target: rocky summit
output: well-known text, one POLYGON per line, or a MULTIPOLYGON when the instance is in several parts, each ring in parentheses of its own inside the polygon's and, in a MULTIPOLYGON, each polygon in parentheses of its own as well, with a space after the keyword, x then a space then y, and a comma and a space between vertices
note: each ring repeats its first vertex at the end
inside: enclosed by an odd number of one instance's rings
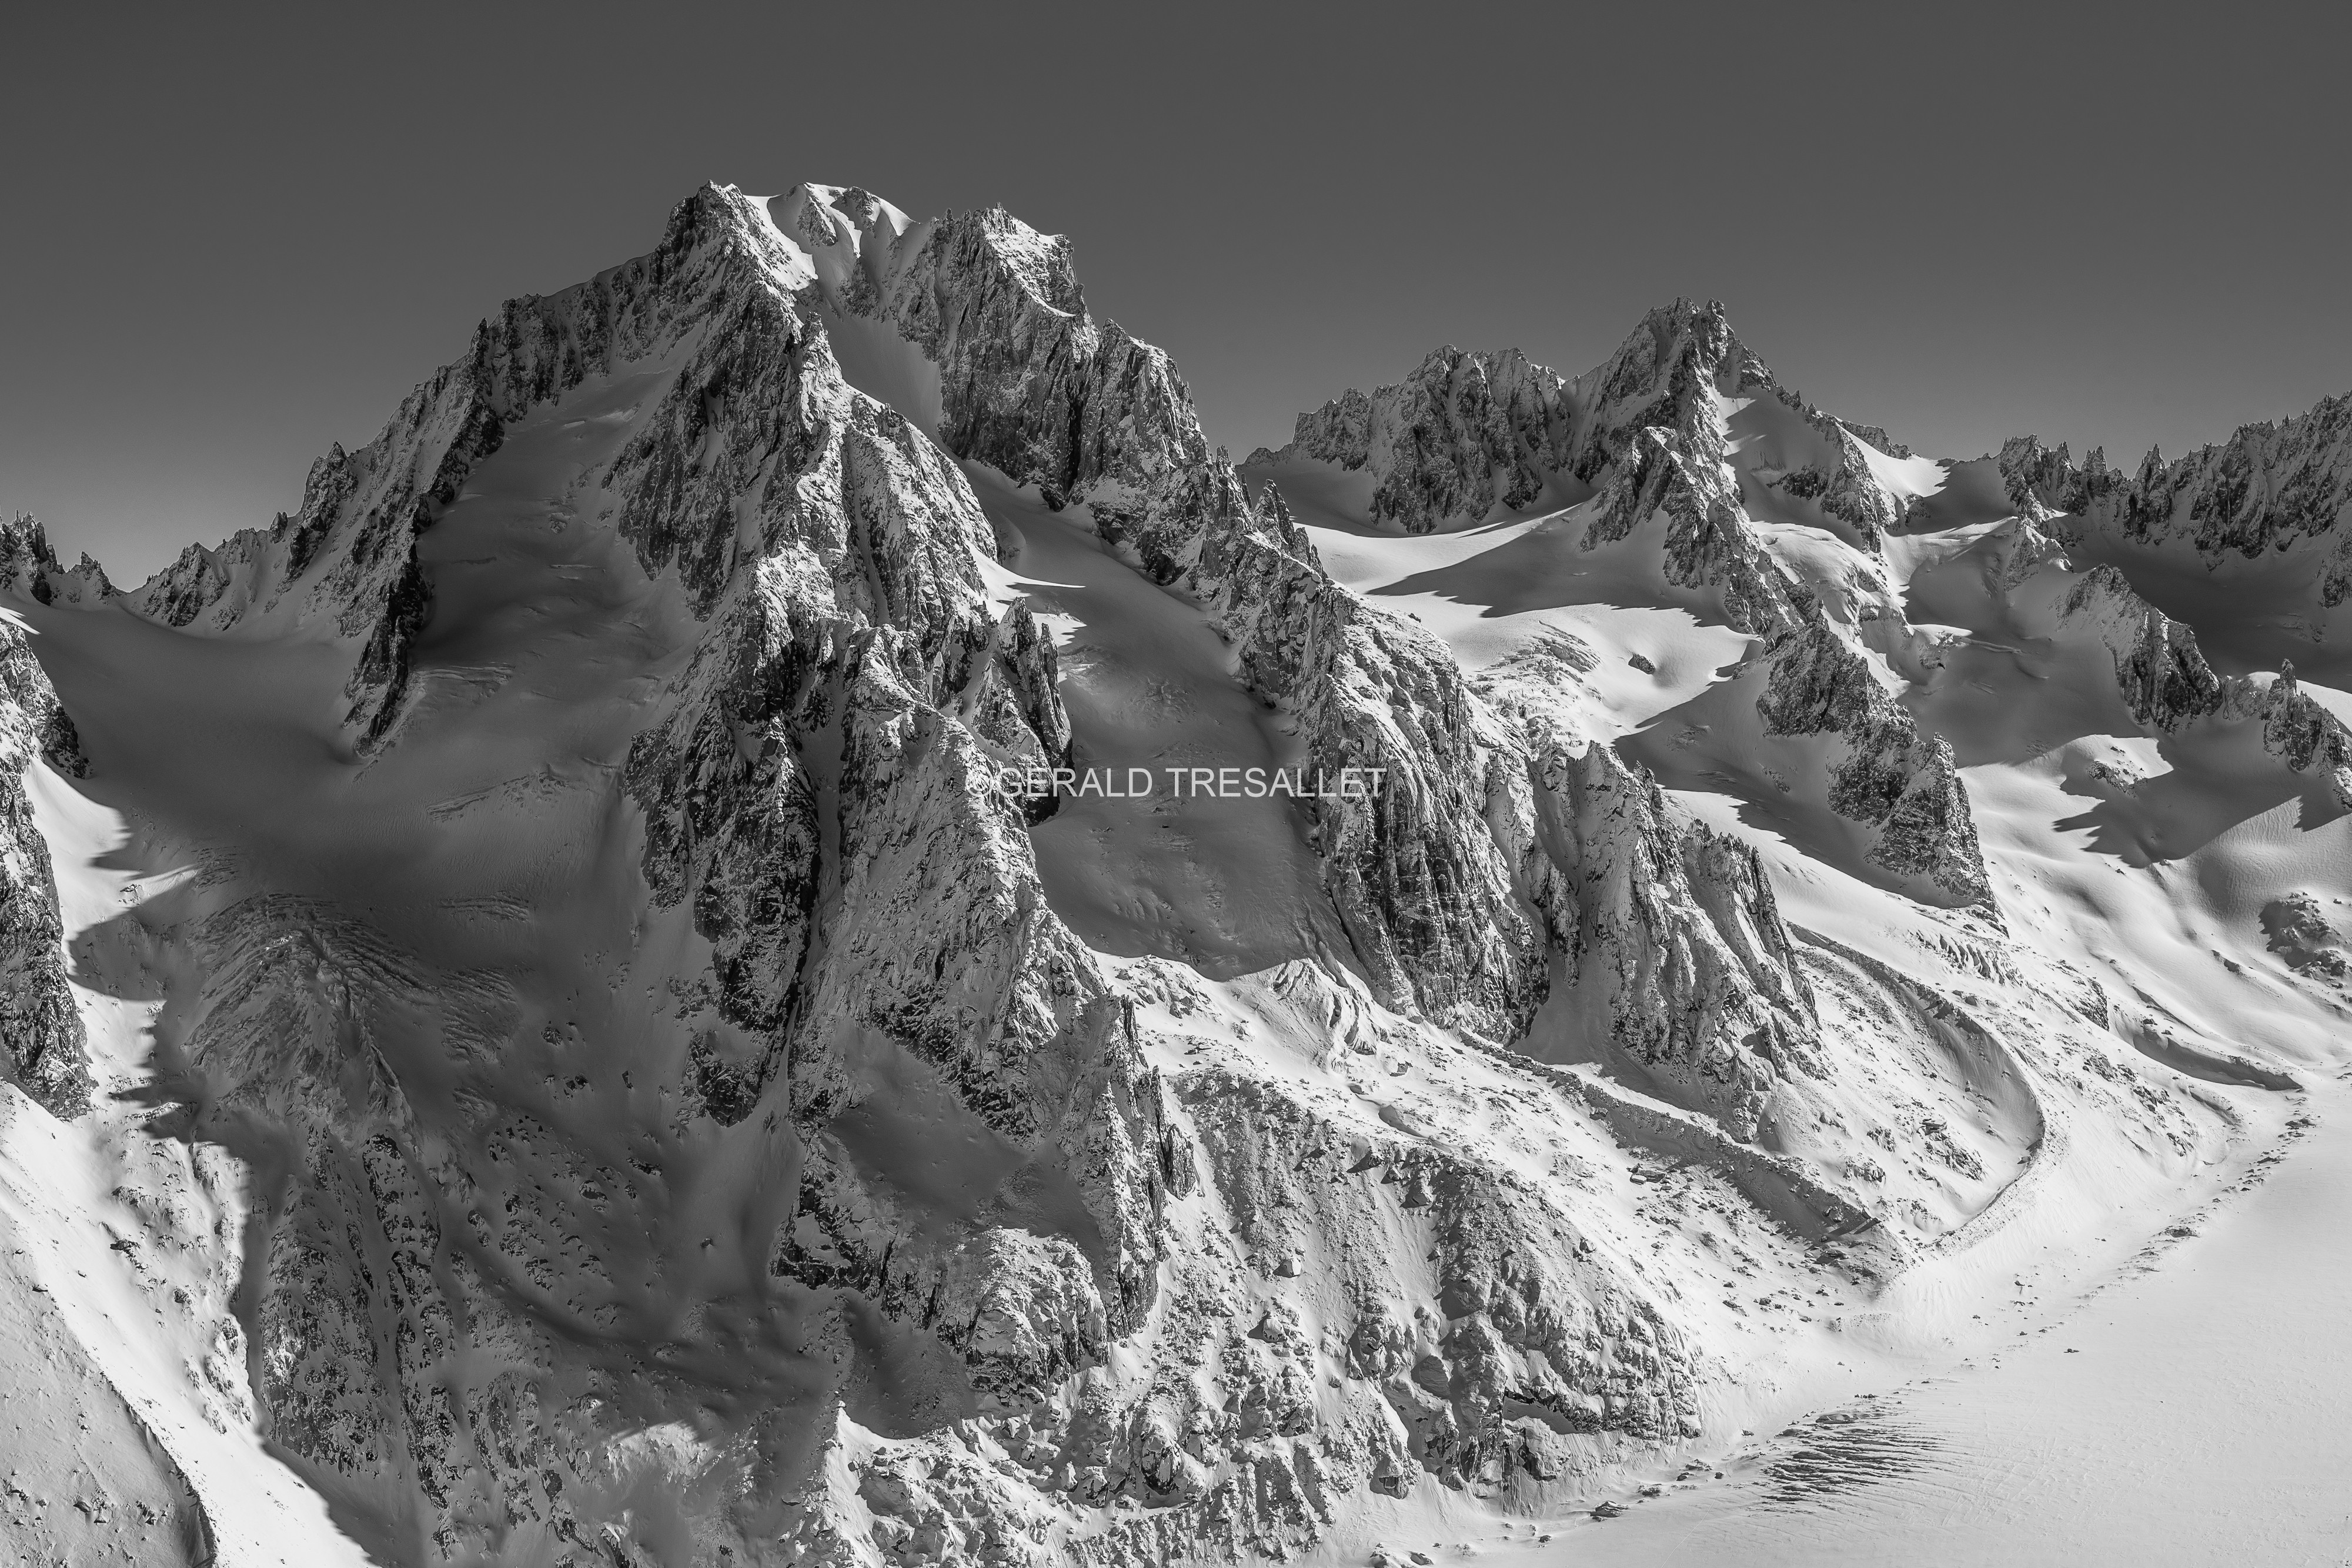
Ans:
POLYGON ((1071 246, 995 207, 919 222, 867 191, 809 184, 770 199, 709 185, 679 203, 654 249, 559 294, 509 300, 363 444, 318 460, 297 507, 122 591, 22 517, 0 528, 0 1307, 19 1353, 0 1368, 0 1537, 34 1563, 607 1565, 1426 1562, 1433 1542, 1543 1543, 1773 1459, 1754 1434, 2010 1344, 2270 1159, 2342 1051, 2352 856, 2352 406, 2345 399, 2130 475, 2023 436, 1980 458, 1932 458, 1790 391, 1709 302, 1662 307, 1584 374, 1454 347, 1299 417, 1294 440, 1235 463, 1210 443, 1170 356, 1088 314, 1071 246), (1251 775, 1361 784, 1253 792, 1251 775))

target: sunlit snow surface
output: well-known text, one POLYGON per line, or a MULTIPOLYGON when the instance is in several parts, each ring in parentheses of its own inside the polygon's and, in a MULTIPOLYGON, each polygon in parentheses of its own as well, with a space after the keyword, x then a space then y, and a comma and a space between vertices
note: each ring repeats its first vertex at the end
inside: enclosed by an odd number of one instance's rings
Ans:
POLYGON ((13 1096, 0 1101, 0 1399, 15 1429, 0 1547, 30 1511, 71 1540, 73 1526, 152 1514, 164 1544, 194 1561, 207 1544, 227 1563, 358 1568, 369 1559, 336 1527, 320 1498, 263 1448, 241 1399, 243 1343, 218 1338, 182 1305, 230 1286, 200 1254, 146 1246, 160 1206, 194 1233, 243 1221, 236 1173, 219 1150, 121 1134, 148 1114, 144 1106, 102 1095, 142 1083, 162 984, 127 913, 171 888, 174 874, 145 875, 121 862, 124 823, 37 766, 27 778, 37 820, 51 847, 101 1099, 91 1121, 61 1124, 13 1096))
MULTIPOLYGON (((2088 977, 2201 1051, 2171 1061, 2210 1082, 2199 1092, 2236 1131, 2168 1181, 2147 1183, 2131 1149, 2080 1121, 2051 1130, 2022 1187, 1971 1228, 1973 1245, 1912 1270, 1874 1311, 1844 1320, 1836 1354, 1807 1366, 1798 1355, 1737 1447, 1601 1519, 1580 1511, 1476 1528, 1445 1511, 1395 1510, 1329 1557, 1380 1544, 1396 1560, 1642 1564, 2341 1563, 2352 1550, 2352 1513, 2340 1479, 2351 1463, 2352 1257, 2339 1218, 2352 1209, 2352 1015, 2265 949, 2260 910, 2284 893, 2309 891, 2343 920, 2352 889, 2352 820, 2240 732, 2150 740, 2120 705, 2106 654, 2011 619, 1979 583, 1981 549, 2011 512, 1987 465, 1886 460, 1883 481, 1924 498, 1910 531, 1867 553, 1821 517, 1757 516, 1759 530, 1804 580, 1872 584, 1940 644, 1941 666, 1905 690, 1916 713, 1956 747, 2018 959, 2032 981, 2064 993, 2088 977), (2306 1088, 2289 1096, 2252 1088, 2202 1051, 2287 1062, 2306 1088), (2124 800, 2085 784, 2102 762, 2155 781, 2124 800)), ((1687 610, 1613 549, 1577 550, 1585 508, 1492 517, 1456 530, 1408 538, 1365 526, 1368 477, 1295 461, 1250 471, 1281 486, 1338 580, 1447 640, 1470 671, 1491 669, 1556 631, 1583 642, 1596 665, 1574 701, 1585 724, 1650 762, 1690 814, 1759 844, 1790 923, 1926 977, 1948 996, 1998 1008, 1999 983, 1967 972, 1967 941, 1942 918, 1838 873, 1776 801, 1750 703, 1732 689, 1747 639, 1687 610)), ((2341 713, 2352 701, 2324 685, 2337 661, 2295 647, 2312 621, 2260 608, 2286 594, 2282 568, 2216 582, 2201 568, 2132 561, 2134 582, 2197 627, 2222 670, 2274 669, 2285 653, 2319 701, 2341 713)))
MULTIPOLYGON (((1474 678, 1502 680, 1548 656, 1579 671, 1547 693, 1567 727, 1648 764, 1682 812, 1758 845, 1787 918, 1830 976, 1879 963, 2004 1027, 2039 1028, 2021 995, 2076 998, 2081 1029, 2117 1027, 2187 1104, 2174 1145, 2068 1109, 2026 1063, 1899 1019, 1832 1039, 1857 1124, 1916 1091, 1969 1108, 1949 1143, 1983 1170, 1922 1192, 1917 1226, 1938 1238, 1885 1293, 1833 1297, 1768 1229, 1709 1228, 1738 1198, 1715 1172, 1664 1176, 1481 1050, 1432 1030, 1425 1052, 1333 1049, 1335 1037, 1397 1026, 1341 982, 1301 977, 1345 945, 1293 805, 1275 800, 1076 800, 1031 835, 1053 910, 1118 974, 1182 965, 1206 1000, 1180 1019, 1166 996, 1139 1009, 1166 1073, 1228 1061, 1348 1118, 1454 1141, 1532 1183, 1580 1170, 1579 1224, 1633 1273, 1676 1292, 1683 1319, 1742 1374, 1703 1389, 1709 1437, 1660 1475, 1606 1466, 1591 1479, 1622 1518, 1491 1505, 1425 1480, 1402 1499, 1366 1498, 1315 1557, 1622 1563, 2337 1561, 2352 1535, 2339 1479, 2352 1460, 2352 1316, 2346 1008, 2265 947, 2260 912, 2286 893, 2352 896, 2352 823, 2224 727, 2151 740, 2121 707, 2105 656, 1983 591, 1983 556, 2009 515, 1981 465, 1873 459, 1917 521, 1874 552, 1812 508, 1750 490, 1757 530, 1959 758, 2008 929, 1910 902, 1864 878, 1797 750, 1761 732, 1740 668, 1753 643, 1663 580, 1651 539, 1583 550, 1584 496, 1418 538, 1365 527, 1367 480, 1309 462, 1250 474, 1278 484, 1338 581, 1444 641, 1474 678), (1900 612, 1920 638, 1881 646, 1870 612, 1900 612), (2126 799, 2092 786, 2102 767, 2149 780, 2126 799), (1758 1252, 1734 1269, 1716 1254, 1726 1237, 1758 1252)), ((253 1437, 239 1345, 215 1341, 238 1260, 117 1245, 131 1233, 238 1234, 246 1196, 228 1159, 124 1134, 164 1102, 177 1042, 151 1033, 184 970, 161 935, 193 913, 249 892, 341 905, 448 998, 387 1045, 428 1122, 446 1110, 474 977, 496 975, 514 1040, 498 1090, 615 1163, 667 1113, 621 1074, 635 1040, 670 1020, 654 985, 693 943, 684 915, 644 906, 635 817, 616 781, 649 697, 677 674, 695 632, 674 586, 646 579, 581 479, 629 439, 662 371, 583 386, 517 424, 424 542, 436 602, 399 740, 362 766, 339 737, 343 664, 294 636, 188 637, 114 610, 24 610, 96 766, 87 789, 33 770, 101 1087, 97 1116, 69 1126, 18 1111, 0 1124, 0 1408, 84 1406, 87 1429, 56 1433, 51 1470, 16 1477, 58 1507, 91 1474, 122 1504, 171 1509, 170 1468, 206 1497, 222 1563, 355 1564, 371 1523, 309 1489, 253 1437)), ((1208 616, 1104 548, 1084 519, 972 465, 973 492, 1015 547, 989 586, 1028 602, 1055 637, 1081 767, 1274 766, 1296 762, 1286 720, 1244 690, 1208 616)), ((774 1171, 709 1133, 674 1140, 642 1203, 609 1220, 576 1189, 541 1194, 595 1249, 595 1301, 617 1343, 655 1344, 690 1317, 714 1349, 698 1376, 782 1405, 800 1392, 790 1338, 759 1278, 774 1171)), ((874 1098, 842 1135, 891 1148, 908 1190, 950 1210, 991 1156, 912 1080, 874 1098)), ((2194 622, 2224 668, 2272 669, 2306 622, 2245 605, 2255 591, 2151 569, 2150 597, 2194 622)), ((846 378, 929 428, 940 417, 937 373, 891 332, 845 315, 827 325, 846 378)), ((661 1530, 687 1428, 650 1423, 614 1456, 613 1482, 661 1530)), ((1819 434, 1776 402, 1727 407, 1734 452, 1804 462, 1819 434)), ((1864 1151, 1828 1124, 1778 1129, 1782 1148, 1831 1167, 1864 1151)), ((1554 1009, 1529 1040, 1576 1074, 1574 1020, 1554 1009)), ((876 1397, 917 1411, 928 1394, 911 1374, 876 1397)))

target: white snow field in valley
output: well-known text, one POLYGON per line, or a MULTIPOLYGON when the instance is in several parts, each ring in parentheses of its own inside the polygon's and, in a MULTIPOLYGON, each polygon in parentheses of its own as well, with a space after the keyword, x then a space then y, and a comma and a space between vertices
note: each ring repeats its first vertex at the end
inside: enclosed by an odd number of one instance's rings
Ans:
POLYGON ((678 204, 656 248, 566 291, 508 302, 366 444, 318 461, 298 508, 121 591, 21 517, 0 528, 0 1560, 30 1563, 507 1565, 1375 1563, 2336 1563, 2352 1559, 2352 399, 2125 469, 2021 437, 1992 455, 1937 458, 1807 403, 1706 303, 1659 308, 1586 374, 1450 348, 1300 417, 1295 440, 1237 463, 1210 444, 1170 359, 1087 311, 1069 246, 995 208, 918 222, 864 190, 808 184, 771 199, 710 185, 678 204))

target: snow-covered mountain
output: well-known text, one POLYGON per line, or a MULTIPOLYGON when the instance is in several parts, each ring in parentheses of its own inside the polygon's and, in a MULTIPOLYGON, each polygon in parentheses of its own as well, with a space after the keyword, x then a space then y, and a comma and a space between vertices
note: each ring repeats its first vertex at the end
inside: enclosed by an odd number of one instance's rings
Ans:
POLYGON ((1783 387, 1712 305, 1661 308, 1587 375, 1444 348, 1396 385, 1340 395, 1238 467, 1210 446, 1169 357, 1087 314, 1068 246, 994 208, 919 223, 864 191, 806 184, 771 200, 707 186, 678 205, 657 248, 562 294, 511 301, 364 446, 315 464, 299 508, 121 591, 19 519, 0 546, 0 1305, 29 1354, 1 1369, 0 1526, 37 1561, 523 1564, 1404 1560, 1409 1542, 1504 1536, 1756 1459, 1751 1433, 2015 1338, 2311 1124, 2309 1083, 2342 1065, 2352 767, 2331 617, 2352 581, 2352 432, 2338 403, 2131 478, 2024 439, 1975 462, 1932 461, 1783 387), (1378 780, 1357 790, 1131 788, 1170 771, 1378 780))

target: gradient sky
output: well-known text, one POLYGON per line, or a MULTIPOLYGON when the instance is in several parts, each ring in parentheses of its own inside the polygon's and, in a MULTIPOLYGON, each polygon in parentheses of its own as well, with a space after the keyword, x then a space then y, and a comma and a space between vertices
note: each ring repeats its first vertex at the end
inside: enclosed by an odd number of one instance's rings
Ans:
POLYGON ((504 297, 556 289, 652 246, 672 204, 707 178, 768 193, 803 179, 864 184, 919 215, 1000 201, 1037 227, 1071 235, 1092 308, 1174 353, 1213 437, 1243 454, 1342 387, 1397 379, 1436 344, 1518 348, 1570 373, 1602 360, 1648 307, 1682 296, 1722 298, 1748 344, 1811 400, 1939 455, 1971 456, 2023 430, 2131 461, 2153 441, 2170 453, 2352 388, 2342 25, 2323 12, 1965 6, 1570 5, 625 6, 588 1, 562 6, 49 7, 13 20, 0 85, 0 507, 41 516, 66 555, 90 549, 122 580, 296 503, 308 464, 333 440, 358 445, 504 297))

